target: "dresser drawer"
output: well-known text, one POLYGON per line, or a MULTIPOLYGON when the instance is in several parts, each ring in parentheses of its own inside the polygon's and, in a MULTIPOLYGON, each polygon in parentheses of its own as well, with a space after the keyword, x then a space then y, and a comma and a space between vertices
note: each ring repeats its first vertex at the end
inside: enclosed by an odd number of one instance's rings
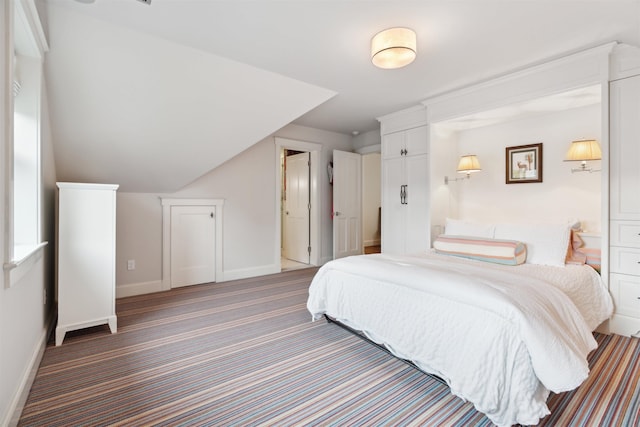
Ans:
POLYGON ((610 271, 616 273, 620 273, 640 276, 640 248, 612 247, 610 249, 610 271))
POLYGON ((640 221, 611 221, 610 226, 610 244, 614 246, 618 246, 635 247, 640 248, 640 221))
POLYGON ((636 318, 640 318, 640 277, 613 273, 610 276, 610 290, 615 306, 615 313, 621 315, 628 316, 636 318))

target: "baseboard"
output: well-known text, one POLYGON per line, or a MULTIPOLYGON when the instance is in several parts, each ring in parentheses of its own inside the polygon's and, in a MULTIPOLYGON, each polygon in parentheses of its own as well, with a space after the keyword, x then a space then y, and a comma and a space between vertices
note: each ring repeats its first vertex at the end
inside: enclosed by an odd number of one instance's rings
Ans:
POLYGON ((216 282, 221 282, 226 281, 242 279, 277 273, 281 272, 281 268, 279 264, 272 264, 244 269, 228 270, 223 271, 223 278, 217 278, 216 282))
POLYGON ((381 245, 381 240, 379 239, 376 239, 372 240, 368 240, 363 242, 363 246, 374 246, 381 245))
POLYGON ((56 316, 56 312, 52 309, 37 345, 33 353, 32 357, 20 383, 19 388, 14 396, 4 420, 0 420, 0 425, 12 427, 17 426, 25 404, 34 381, 48 341, 48 338, 52 332, 54 325, 56 316))
POLYGON ((137 283, 120 285, 116 285, 116 298, 120 298, 159 292, 164 290, 161 279, 156 281, 153 281, 137 283))

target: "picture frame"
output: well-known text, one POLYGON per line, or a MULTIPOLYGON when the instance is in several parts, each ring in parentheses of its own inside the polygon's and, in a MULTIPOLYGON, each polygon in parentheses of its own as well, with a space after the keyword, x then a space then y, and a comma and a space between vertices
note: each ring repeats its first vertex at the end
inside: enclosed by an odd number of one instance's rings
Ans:
POLYGON ((525 183, 538 183, 543 182, 543 143, 506 147, 506 184, 525 183))

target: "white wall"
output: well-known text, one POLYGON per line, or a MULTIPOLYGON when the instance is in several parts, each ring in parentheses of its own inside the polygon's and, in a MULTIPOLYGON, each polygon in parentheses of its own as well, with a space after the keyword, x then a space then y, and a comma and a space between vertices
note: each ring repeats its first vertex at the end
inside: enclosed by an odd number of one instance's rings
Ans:
POLYGON ((331 217, 332 195, 326 172, 326 165, 332 158, 333 149, 351 151, 351 136, 294 125, 289 125, 251 147, 177 192, 169 194, 133 193, 118 192, 117 207, 117 221, 116 278, 118 297, 161 290, 162 270, 162 213, 160 197, 183 198, 215 198, 224 199, 223 250, 223 272, 234 277, 249 277, 279 270, 280 265, 274 265, 275 254, 274 236, 276 220, 275 213, 276 191, 274 186, 276 169, 274 136, 322 144, 321 163, 322 178, 320 184, 321 204, 320 208, 321 228, 321 260, 325 262, 332 257, 332 221, 331 217), (128 271, 126 267, 128 259, 136 259, 136 270, 128 271))
MULTIPOLYGON (((27 396, 22 393, 29 391, 31 368, 38 362, 38 358, 45 342, 48 325, 53 306, 53 269, 54 227, 55 173, 46 100, 44 98, 42 116, 42 152, 41 156, 43 184, 42 195, 42 215, 41 219, 43 239, 49 241, 43 255, 18 283, 10 288, 5 288, 4 274, 0 276, 0 425, 8 425, 14 413, 15 406, 20 405, 21 399, 27 396), (43 292, 47 289, 47 302, 43 301, 43 292)), ((6 132, 10 119, 6 110, 8 92, 5 86, 7 80, 6 69, 7 57, 14 53, 6 51, 6 34, 3 30, 0 46, 0 90, 0 139, 0 164, 4 166, 5 146, 12 142, 6 132)), ((5 208, 5 166, 0 174, 0 216, 2 223, 6 225, 5 208)), ((7 15, 6 6, 13 2, 2 2, 0 9, 0 21, 5 29, 7 15)), ((0 230, 0 239, 4 242, 6 237, 4 226, 0 230)), ((0 257, 4 258, 4 243, 0 247, 0 257)))
POLYGON ((359 150, 362 150, 366 151, 368 147, 377 146, 378 150, 381 143, 381 135, 379 127, 378 128, 364 133, 359 134, 356 136, 354 136, 352 144, 355 152, 363 152, 359 150))
MULTIPOLYGON (((472 175, 471 179, 449 183, 450 198, 449 216, 465 219, 489 222, 504 221, 549 221, 571 219, 579 219, 586 230, 597 232, 601 230, 601 173, 571 173, 571 168, 580 165, 573 162, 562 162, 572 140, 591 138, 599 139, 601 133, 601 104, 542 115, 460 132, 457 136, 457 146, 452 148, 458 156, 471 153, 478 156, 483 170, 472 175), (505 147, 531 144, 543 142, 543 183, 505 184, 505 147)), ((600 169, 600 161, 594 161, 592 167, 600 169)), ((454 171, 457 164, 452 163, 449 170, 454 171)))
POLYGON ((381 205, 381 157, 380 153, 371 153, 362 156, 362 173, 363 179, 362 183, 363 201, 363 231, 362 233, 364 246, 376 245, 380 245, 380 232, 379 209, 381 205))

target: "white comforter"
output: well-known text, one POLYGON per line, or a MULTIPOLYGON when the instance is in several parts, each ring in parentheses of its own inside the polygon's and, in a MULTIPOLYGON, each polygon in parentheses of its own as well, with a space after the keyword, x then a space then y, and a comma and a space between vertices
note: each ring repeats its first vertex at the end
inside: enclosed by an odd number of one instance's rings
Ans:
POLYGON ((591 332, 613 312, 611 299, 597 273, 587 266, 548 267, 526 264, 516 267, 498 265, 429 253, 417 256, 368 255, 345 258, 329 262, 318 271, 310 287, 307 306, 315 321, 325 313, 364 333, 373 341, 384 344, 397 356, 414 362, 424 371, 435 374, 446 380, 453 394, 469 401, 497 425, 534 424, 550 412, 545 404, 550 391, 561 392, 577 388, 589 373, 586 355, 597 346, 591 332))

